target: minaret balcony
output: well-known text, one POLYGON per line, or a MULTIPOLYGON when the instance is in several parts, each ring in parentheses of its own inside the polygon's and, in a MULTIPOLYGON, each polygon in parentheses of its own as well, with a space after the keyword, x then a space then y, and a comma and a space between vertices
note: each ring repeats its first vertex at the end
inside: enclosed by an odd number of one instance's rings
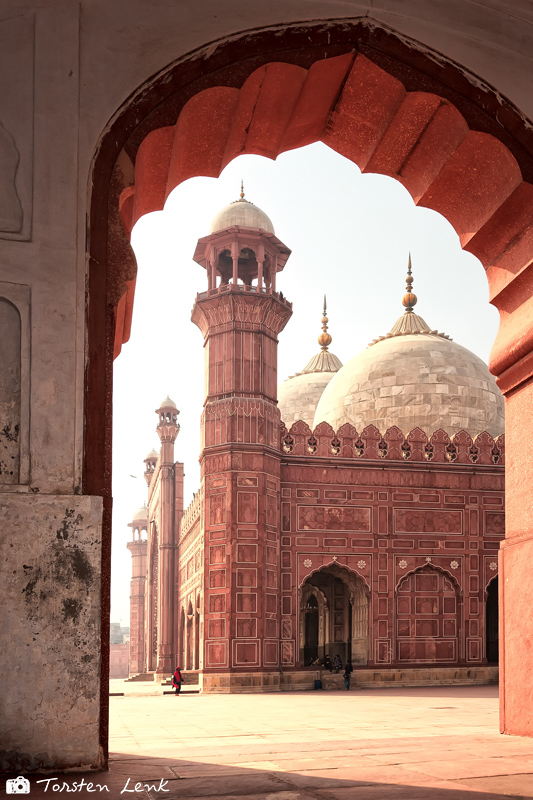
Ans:
POLYGON ((260 287, 253 285, 226 283, 207 291, 198 293, 196 297, 196 301, 228 294, 247 294, 245 295, 259 294, 271 296, 292 310, 292 303, 287 300, 283 295, 283 293, 274 291, 271 287, 260 287))

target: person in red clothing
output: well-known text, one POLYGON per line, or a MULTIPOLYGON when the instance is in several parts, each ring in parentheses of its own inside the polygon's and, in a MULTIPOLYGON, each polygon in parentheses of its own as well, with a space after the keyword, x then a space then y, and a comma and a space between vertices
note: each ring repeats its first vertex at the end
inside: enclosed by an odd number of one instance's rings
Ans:
POLYGON ((172 677, 172 685, 175 689, 175 695, 179 695, 181 689, 181 685, 183 681, 179 665, 175 670, 172 677))

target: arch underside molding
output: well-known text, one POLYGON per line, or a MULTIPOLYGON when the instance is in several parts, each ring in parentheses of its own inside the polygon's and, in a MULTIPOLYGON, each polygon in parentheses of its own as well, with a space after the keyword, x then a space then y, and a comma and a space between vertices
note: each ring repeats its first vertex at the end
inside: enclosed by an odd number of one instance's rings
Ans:
MULTIPOLYGON (((533 327, 528 322, 533 313, 533 300, 523 294, 533 256, 533 185, 524 180, 517 160, 507 147, 492 134, 471 129, 461 112, 448 100, 432 92, 408 91, 402 82, 362 54, 349 53, 315 61, 308 69, 290 63, 270 62, 253 71, 239 88, 218 85, 199 92, 184 105, 175 124, 151 131, 140 144, 135 162, 135 184, 122 191, 119 210, 127 233, 143 214, 162 209, 170 192, 186 179, 199 175, 217 177, 229 162, 241 154, 257 154, 273 159, 283 152, 320 141, 358 165, 363 172, 384 174, 401 181, 416 203, 441 213, 454 226, 463 247, 477 256, 486 268, 491 300, 500 311, 501 325, 491 360, 491 369, 499 378, 503 391, 513 383, 512 367, 521 359, 526 358, 533 347, 533 327), (522 317, 522 335, 516 336, 517 317, 522 317)), ((118 305, 116 316, 115 355, 129 335, 135 280, 130 280, 118 305)))

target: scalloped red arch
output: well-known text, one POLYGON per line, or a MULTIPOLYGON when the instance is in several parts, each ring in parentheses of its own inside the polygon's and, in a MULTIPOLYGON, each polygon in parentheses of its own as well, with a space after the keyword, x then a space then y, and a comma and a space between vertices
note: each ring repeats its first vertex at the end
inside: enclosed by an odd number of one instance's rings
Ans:
MULTIPOLYGON (((491 134, 471 130, 462 114, 449 101, 429 92, 408 92, 402 83, 363 55, 347 54, 317 61, 308 69, 288 63, 272 62, 253 70, 240 89, 220 85, 200 91, 185 104, 175 124, 151 131, 140 144, 135 164, 135 184, 122 192, 119 211, 128 234, 137 220, 146 213, 162 209, 170 192, 188 178, 199 175, 215 177, 238 155, 254 153, 275 159, 279 154, 320 140, 367 172, 382 173, 401 181, 416 203, 441 213, 455 227, 463 247, 478 257, 487 269, 491 300, 501 311, 501 326, 491 359, 491 370, 499 376, 503 390, 508 376, 501 375, 533 349, 532 303, 518 303, 524 288, 514 279, 533 261, 533 186, 522 180, 521 169, 509 149, 491 134), (516 338, 517 315, 523 317, 522 335, 516 338)), ((129 336, 135 282, 129 281, 116 313, 115 355, 129 336)))

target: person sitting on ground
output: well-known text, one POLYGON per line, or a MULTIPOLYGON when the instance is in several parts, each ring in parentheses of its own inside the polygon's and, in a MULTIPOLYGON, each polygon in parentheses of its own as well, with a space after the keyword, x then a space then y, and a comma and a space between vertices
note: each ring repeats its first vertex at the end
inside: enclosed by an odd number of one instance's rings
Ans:
POLYGON ((349 690, 350 688, 351 673, 353 672, 353 667, 351 661, 347 660, 345 667, 344 674, 344 685, 346 690, 349 690))
POLYGON ((172 685, 175 689, 175 695, 180 695, 181 685, 183 680, 180 668, 181 667, 177 666, 173 674, 172 679, 172 685))

